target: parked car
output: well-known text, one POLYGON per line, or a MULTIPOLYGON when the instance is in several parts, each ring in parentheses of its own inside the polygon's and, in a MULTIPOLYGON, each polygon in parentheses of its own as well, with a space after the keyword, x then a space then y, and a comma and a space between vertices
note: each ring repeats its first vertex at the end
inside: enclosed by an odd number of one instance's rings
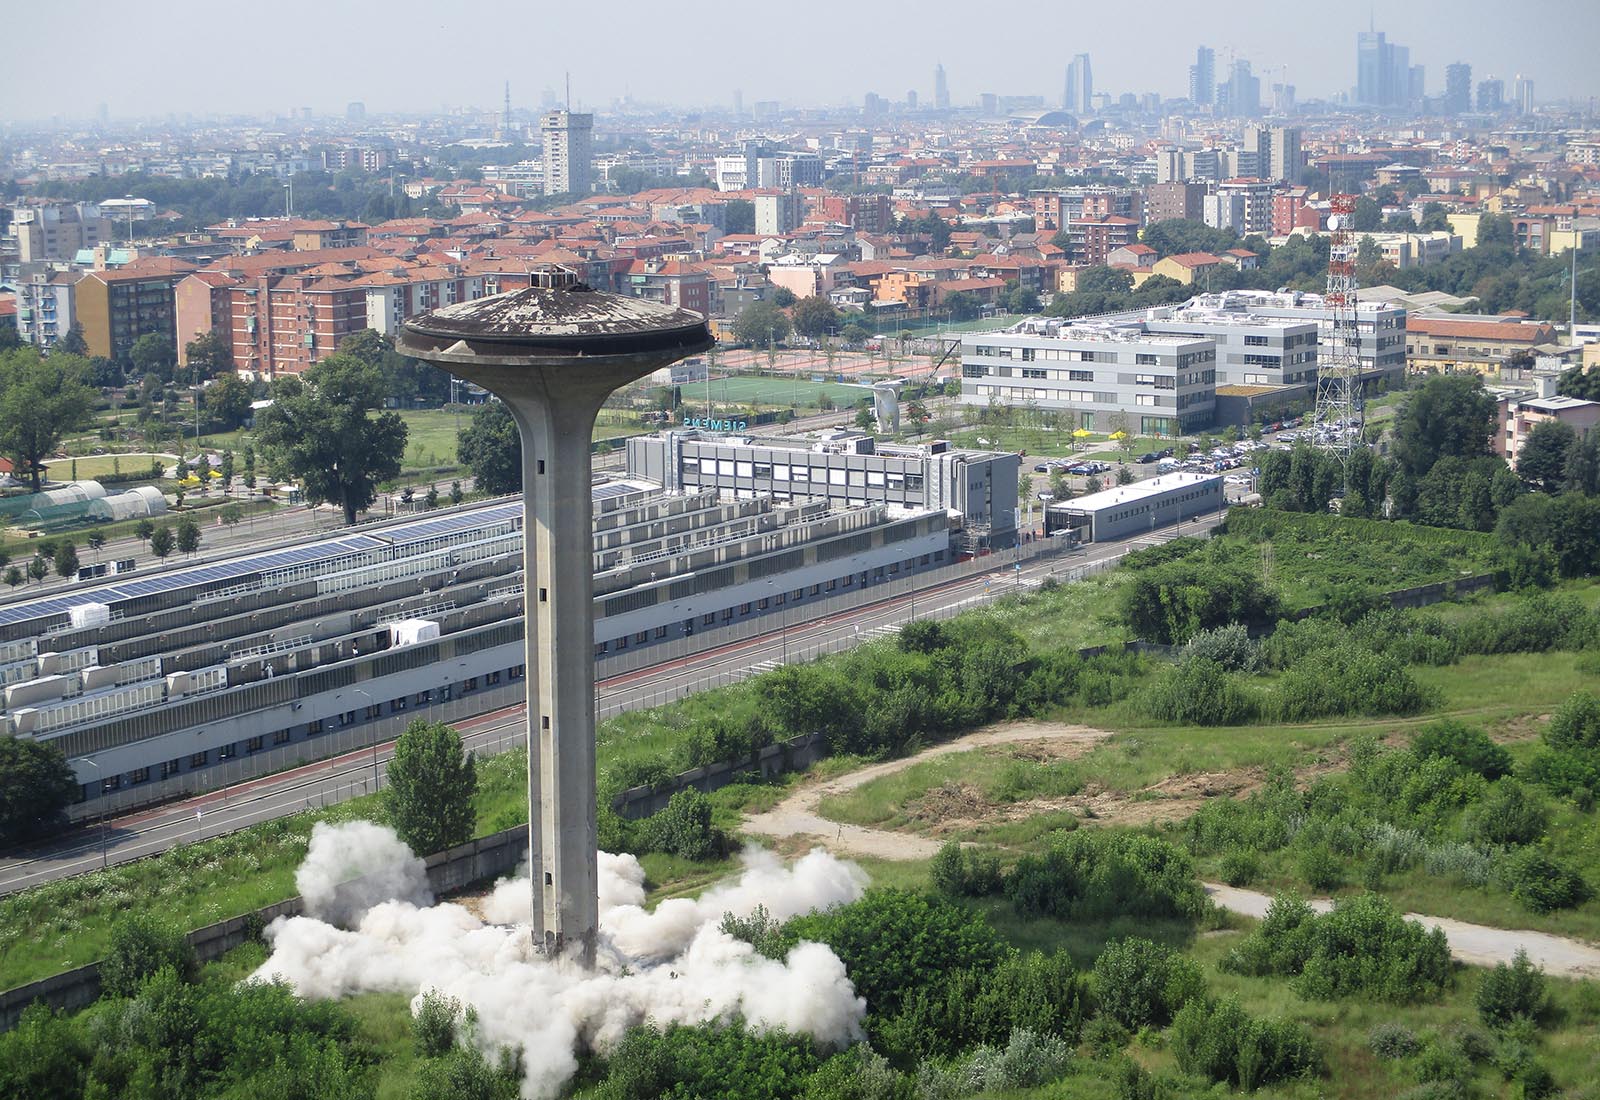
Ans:
POLYGON ((1136 461, 1140 464, 1146 464, 1156 462, 1163 456, 1156 452, 1149 452, 1139 457, 1136 461))

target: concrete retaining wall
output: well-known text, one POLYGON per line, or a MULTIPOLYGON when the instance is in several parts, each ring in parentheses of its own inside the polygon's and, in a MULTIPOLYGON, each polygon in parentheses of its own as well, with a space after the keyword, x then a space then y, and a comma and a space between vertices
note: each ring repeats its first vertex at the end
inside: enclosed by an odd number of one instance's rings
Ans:
MULTIPOLYGON (((438 896, 514 871, 527 853, 527 828, 520 826, 474 840, 425 859, 429 886, 438 896)), ((0 993, 0 1032, 15 1027, 25 1007, 38 1000, 59 1011, 76 1011, 93 1003, 100 996, 100 962, 95 962, 0 993)), ((187 935, 199 962, 214 960, 258 935, 260 930, 277 918, 301 915, 306 908, 303 899, 297 896, 263 908, 197 929, 187 935)))

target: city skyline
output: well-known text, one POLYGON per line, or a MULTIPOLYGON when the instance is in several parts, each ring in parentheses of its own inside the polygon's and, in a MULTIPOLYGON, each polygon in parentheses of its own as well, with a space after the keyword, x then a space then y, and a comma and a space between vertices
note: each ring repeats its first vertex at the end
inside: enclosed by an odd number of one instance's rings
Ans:
MULTIPOLYGON (((1201 11, 1166 3, 1137 35, 1086 32, 1067 12, 1043 14, 1037 32, 1012 40, 1002 27, 994 29, 998 49, 957 53, 951 28, 960 10, 935 1, 919 24, 906 24, 899 13, 822 3, 817 14, 836 12, 869 40, 895 42, 870 72, 820 65, 773 66, 759 39, 718 5, 691 0, 677 26, 696 30, 596 39, 580 13, 559 9, 510 13, 496 36, 445 48, 431 55, 428 80, 397 80, 418 40, 448 42, 457 34, 436 9, 405 0, 381 8, 367 4, 331 6, 286 0, 273 24, 251 29, 252 48, 262 59, 294 56, 300 37, 313 25, 324 40, 360 40, 363 50, 341 52, 337 65, 266 65, 248 81, 222 82, 199 66, 153 66, 130 81, 129 71, 159 52, 220 59, 231 46, 203 5, 176 0, 158 36, 107 18, 109 3, 71 9, 71 32, 87 56, 125 58, 121 63, 78 66, 63 80, 59 51, 23 51, 0 77, 6 122, 91 118, 101 110, 118 119, 205 113, 276 117, 307 106, 319 117, 342 115, 350 101, 363 101, 370 115, 476 108, 498 112, 507 80, 518 111, 534 111, 571 71, 574 110, 604 109, 619 101, 687 108, 730 105, 738 91, 744 101, 830 107, 859 102, 868 91, 896 100, 909 88, 932 102, 934 61, 945 62, 952 106, 968 106, 984 92, 1060 99, 1064 67, 1075 53, 1092 56, 1097 91, 1185 97, 1198 45, 1215 49, 1217 73, 1229 72, 1233 60, 1250 60, 1256 72, 1297 85, 1304 100, 1349 95, 1357 84, 1356 36, 1371 26, 1410 47, 1410 61, 1426 69, 1429 95, 1443 94, 1445 66, 1459 61, 1510 83, 1519 72, 1535 80, 1541 101, 1600 96, 1600 75, 1586 65, 1586 48, 1600 36, 1600 10, 1575 0, 1534 0, 1518 9, 1518 22, 1562 27, 1556 35, 1498 36, 1483 32, 1500 10, 1478 0, 1458 4, 1447 22, 1410 9, 1385 12, 1380 20, 1355 10, 1331 12, 1313 40, 1333 48, 1309 49, 1305 14, 1265 3, 1241 4, 1235 24, 1224 32, 1201 11), (667 63, 698 45, 716 65, 667 63), (545 63, 529 41, 555 43, 545 63), (575 42, 594 42, 594 51, 560 47, 575 42)), ((783 47, 788 56, 833 57, 839 44, 836 21, 822 17, 784 30, 783 47)), ((70 18, 59 9, 36 7, 15 12, 9 24, 19 41, 48 41, 66 32, 70 18)), ((251 71, 247 57, 229 60, 230 71, 251 71)))

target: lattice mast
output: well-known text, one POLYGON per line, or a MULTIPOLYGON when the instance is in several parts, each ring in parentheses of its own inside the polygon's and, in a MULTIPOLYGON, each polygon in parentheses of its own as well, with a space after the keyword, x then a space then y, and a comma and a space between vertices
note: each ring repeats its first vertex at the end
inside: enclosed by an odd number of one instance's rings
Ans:
POLYGON ((1353 450, 1363 445, 1364 413, 1360 377, 1360 338, 1356 316, 1357 293, 1356 266, 1357 245, 1350 232, 1355 204, 1354 195, 1338 194, 1331 199, 1329 266, 1325 302, 1331 313, 1331 326, 1319 351, 1319 369, 1314 423, 1324 432, 1325 445, 1344 461, 1353 450))

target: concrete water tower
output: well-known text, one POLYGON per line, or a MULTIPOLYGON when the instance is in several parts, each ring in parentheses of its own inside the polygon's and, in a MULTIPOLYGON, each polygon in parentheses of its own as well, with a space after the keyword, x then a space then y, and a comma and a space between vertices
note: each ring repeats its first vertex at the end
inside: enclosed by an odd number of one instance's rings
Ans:
POLYGON ((396 350, 484 387, 504 401, 519 427, 523 446, 526 634, 529 738, 530 851, 535 941, 553 956, 577 946, 585 962, 593 961, 598 922, 595 757, 591 435, 598 410, 614 389, 713 345, 705 319, 697 313, 599 291, 578 282, 572 273, 558 269, 535 273, 534 287, 437 309, 403 324, 396 350))

